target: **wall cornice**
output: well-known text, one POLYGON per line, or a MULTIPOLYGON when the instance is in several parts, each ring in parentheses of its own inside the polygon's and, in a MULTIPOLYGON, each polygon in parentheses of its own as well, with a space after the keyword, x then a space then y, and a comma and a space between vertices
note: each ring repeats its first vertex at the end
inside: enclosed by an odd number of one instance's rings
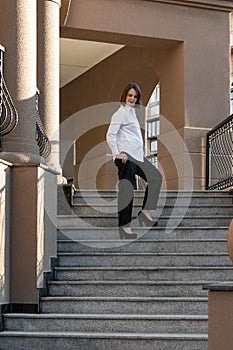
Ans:
POLYGON ((143 1, 168 4, 179 6, 182 6, 199 8, 211 10, 214 10, 226 12, 233 12, 233 1, 231 0, 197 0, 199 1, 191 0, 140 0, 143 1))

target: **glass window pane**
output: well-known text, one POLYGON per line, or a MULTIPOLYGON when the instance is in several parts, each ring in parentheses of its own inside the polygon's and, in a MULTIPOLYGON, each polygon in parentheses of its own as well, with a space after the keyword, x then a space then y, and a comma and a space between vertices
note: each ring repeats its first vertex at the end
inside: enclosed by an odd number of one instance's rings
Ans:
POLYGON ((147 139, 148 154, 147 156, 150 161, 157 167, 157 154, 158 150, 157 137, 159 135, 160 129, 160 123, 159 119, 160 113, 160 84, 158 83, 153 92, 149 101, 147 109, 149 109, 148 110, 146 114, 147 120, 147 135, 148 141, 147 139))
POLYGON ((157 140, 153 140, 152 142, 151 140, 150 148, 151 152, 157 152, 157 140))

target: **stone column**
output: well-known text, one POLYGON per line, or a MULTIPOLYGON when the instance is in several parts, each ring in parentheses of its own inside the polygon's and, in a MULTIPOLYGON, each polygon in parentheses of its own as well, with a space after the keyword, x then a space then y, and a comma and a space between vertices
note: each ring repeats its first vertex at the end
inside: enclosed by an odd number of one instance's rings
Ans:
POLYGON ((59 153, 59 16, 60 0, 40 0, 38 3, 38 77, 38 87, 40 91, 39 102, 39 110, 41 119, 48 137, 52 144, 52 150, 50 156, 46 159, 47 165, 56 170, 60 170, 59 153))
POLYGON ((45 160, 47 165, 50 169, 45 175, 44 181, 45 195, 44 202, 45 206, 44 227, 44 247, 43 270, 47 271, 51 269, 50 257, 56 257, 56 242, 57 190, 57 183, 62 183, 62 176, 57 174, 61 172, 59 156, 59 76, 59 38, 60 8, 61 0, 37 0, 38 43, 37 48, 38 66, 37 71, 39 95, 39 113, 45 132, 51 143, 51 153, 45 160))
MULTIPOLYGON (((36 132, 35 107, 37 83, 37 3, 41 3, 41 0, 16 0, 10 1, 0 0, 1 11, 0 16, 0 42, 6 49, 4 68, 5 77, 7 85, 19 115, 19 123, 13 132, 3 139, 3 152, 1 152, 0 157, 12 163, 10 178, 11 179, 10 220, 11 225, 10 230, 10 301, 12 310, 24 310, 34 311, 38 309, 38 292, 37 288, 41 286, 43 281, 43 272, 50 268, 50 256, 56 256, 56 235, 55 224, 52 230, 48 230, 47 217, 49 212, 51 220, 55 221, 56 215, 56 192, 57 172, 53 170, 53 180, 48 179, 46 167, 41 165, 41 158, 38 153, 38 147, 35 140, 36 132), (49 243, 45 236, 45 232, 49 232, 49 243), (44 208, 44 202, 50 209, 44 208)), ((57 76, 53 71, 44 73, 40 71, 42 84, 44 79, 55 81, 55 85, 46 86, 56 98, 48 114, 51 121, 56 115, 55 121, 59 125, 58 108, 58 100, 59 88, 58 84, 59 52, 57 48, 54 52, 39 52, 43 57, 52 61, 57 70, 57 76)), ((47 27, 55 28, 54 22, 46 19, 47 27)), ((57 44, 59 39, 59 16, 57 22, 57 44)), ((57 9, 57 17, 59 7, 57 3, 48 2, 57 9)), ((49 129, 48 136, 54 133, 49 129)), ((41 20, 43 23, 43 12, 41 20)), ((50 98, 51 94, 46 97, 50 98)))
POLYGON ((1 7, 0 16, 0 42, 6 49, 4 60, 4 74, 7 86, 19 116, 19 121, 17 126, 13 132, 4 138, 3 147, 3 152, 0 157, 13 163, 28 163, 37 164, 41 161, 38 153, 38 149, 35 138, 36 127, 35 116, 36 75, 36 64, 37 60, 36 55, 36 0, 18 0, 6 1, 0 0, 1 7))
POLYGON ((39 233, 37 219, 38 210, 44 208, 38 208, 38 195, 43 196, 43 192, 39 193, 37 183, 37 170, 41 160, 36 140, 35 101, 36 103, 37 32, 36 16, 37 10, 37 0, 16 0, 8 1, 0 0, 0 42, 5 47, 4 64, 4 75, 7 87, 17 110, 19 119, 18 124, 12 133, 4 137, 0 157, 12 163, 10 174, 10 194, 8 198, 8 206, 10 202, 10 261, 8 266, 10 285, 10 302, 13 310, 25 306, 31 310, 35 310, 38 306, 37 279, 37 237, 39 233))

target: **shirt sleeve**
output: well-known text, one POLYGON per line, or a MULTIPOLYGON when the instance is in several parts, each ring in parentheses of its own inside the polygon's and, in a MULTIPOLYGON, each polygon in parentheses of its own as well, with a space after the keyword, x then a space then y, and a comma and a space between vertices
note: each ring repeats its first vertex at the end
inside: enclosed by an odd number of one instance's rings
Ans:
POLYGON ((111 120, 111 122, 106 135, 106 139, 109 146, 112 152, 113 157, 120 153, 120 152, 117 145, 117 134, 121 126, 122 122, 122 116, 120 112, 118 110, 113 116, 111 120))

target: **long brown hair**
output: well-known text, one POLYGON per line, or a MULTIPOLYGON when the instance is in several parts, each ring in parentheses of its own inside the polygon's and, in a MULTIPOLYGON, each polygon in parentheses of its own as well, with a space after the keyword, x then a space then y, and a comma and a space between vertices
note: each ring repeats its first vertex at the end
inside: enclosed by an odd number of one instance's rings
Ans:
POLYGON ((133 88, 136 91, 137 95, 137 99, 135 104, 140 105, 141 103, 141 91, 139 87, 136 83, 131 83, 127 85, 124 90, 121 96, 121 98, 120 102, 124 103, 126 102, 126 98, 129 90, 133 88))

